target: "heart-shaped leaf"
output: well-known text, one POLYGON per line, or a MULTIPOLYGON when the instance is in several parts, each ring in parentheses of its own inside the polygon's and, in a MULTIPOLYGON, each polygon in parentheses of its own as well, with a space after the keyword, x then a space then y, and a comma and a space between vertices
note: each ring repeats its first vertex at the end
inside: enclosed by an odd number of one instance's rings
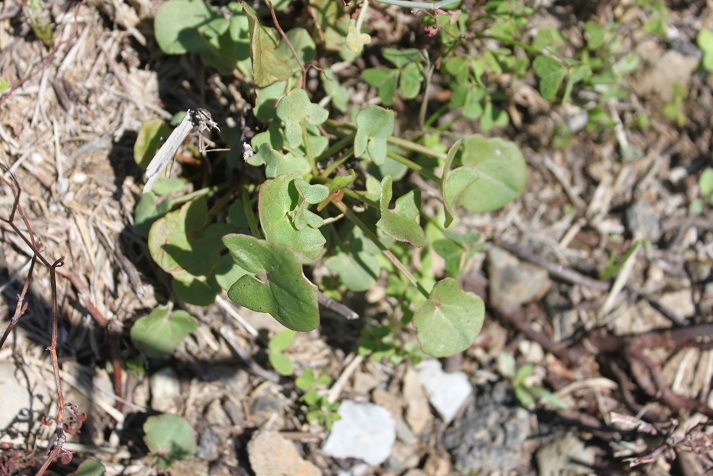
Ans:
POLYGON ((179 310, 172 312, 169 306, 162 306, 157 308, 147 316, 138 319, 131 328, 130 336, 134 345, 148 357, 157 357, 171 354, 179 343, 189 334, 197 329, 198 321, 185 311, 179 310))
POLYGON ((302 259, 291 248, 277 243, 273 243, 245 235, 231 234, 223 237, 223 242, 228 248, 232 257, 240 267, 253 274, 264 273, 265 282, 254 276, 248 275, 242 277, 232 285, 228 292, 228 296, 237 303, 252 310, 271 314, 276 320, 289 329, 306 332, 313 330, 319 323, 319 315, 316 286, 307 280, 302 271, 302 259))
POLYGON ((158 457, 158 466, 162 469, 167 469, 178 460, 189 458, 196 452, 196 436, 193 427, 185 420, 177 415, 169 414, 163 414, 149 417, 143 425, 145 435, 144 440, 150 452, 158 457))
POLYGON ((392 196, 392 180, 391 176, 386 176, 381 183, 381 192, 380 203, 381 217, 376 226, 384 232, 388 236, 396 240, 406 242, 418 247, 423 247, 427 243, 424 231, 419 224, 420 195, 413 190, 402 196, 397 199, 393 210, 388 209, 392 196))
POLYGON ((533 68, 535 72, 540 79, 540 91, 543 98, 549 101, 553 101, 567 72, 565 65, 550 56, 540 55, 533 62, 533 68))
POLYGON ((209 51, 211 47, 207 40, 199 32, 212 20, 221 19, 220 15, 217 15, 203 0, 169 0, 161 5, 156 14, 154 22, 154 33, 160 48, 167 54, 179 55, 189 52, 202 52, 209 51))
POLYGON ((486 138, 480 135, 472 135, 463 142, 462 166, 448 173, 442 183, 442 193, 447 208, 451 214, 456 203, 470 212, 482 213, 498 209, 521 194, 526 182, 526 166, 523 155, 516 144, 499 138, 486 138))
POLYGON ((308 259, 316 259, 321 253, 326 240, 319 230, 308 227, 298 231, 290 217, 300 204, 299 195, 296 189, 291 183, 297 179, 302 179, 302 175, 296 172, 279 176, 262 184, 259 196, 259 208, 260 222, 266 239, 271 242, 285 244, 308 259))
POLYGON ((285 97, 281 99, 277 107, 277 115, 285 124, 285 130, 287 141, 291 146, 296 147, 303 144, 302 127, 308 123, 314 125, 318 125, 326 121, 329 115, 328 111, 317 104, 311 103, 306 92, 302 89, 294 89, 285 97))
POLYGON ((370 85, 377 88, 378 94, 384 105, 391 105, 395 98, 399 72, 397 69, 392 69, 381 66, 378 67, 367 69, 362 72, 362 78, 370 85))
POLYGON ((357 113, 356 119, 357 131, 355 138, 354 145, 355 157, 358 158, 365 154, 377 165, 383 165, 385 161, 387 152, 387 141, 393 132, 394 128, 395 116, 393 111, 376 106, 368 106, 357 113))
POLYGON ((467 349, 480 332, 483 324, 485 309, 482 299, 475 294, 462 291, 455 280, 451 278, 447 278, 435 284, 428 299, 414 315, 413 324, 417 331, 417 337, 422 347, 423 351, 436 357, 443 357, 450 356, 467 349))

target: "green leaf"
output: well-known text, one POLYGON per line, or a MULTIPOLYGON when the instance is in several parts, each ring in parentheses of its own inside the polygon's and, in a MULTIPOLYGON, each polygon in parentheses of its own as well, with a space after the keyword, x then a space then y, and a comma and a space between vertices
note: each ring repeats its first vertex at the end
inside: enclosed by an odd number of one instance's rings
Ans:
POLYGON ((256 86, 261 87, 265 87, 277 82, 290 78, 293 73, 289 65, 285 64, 275 53, 278 45, 278 35, 276 30, 264 27, 260 24, 256 12, 242 0, 241 4, 248 18, 250 29, 250 47, 253 72, 253 80, 256 86))
POLYGON ((275 351, 268 353, 268 359, 273 368, 281 375, 286 376, 290 376, 294 374, 294 364, 291 358, 283 353, 278 351, 275 351))
POLYGON ((403 96, 406 99, 414 99, 418 94, 421 87, 421 83, 424 79, 423 74, 419 66, 415 63, 408 63, 401 71, 399 82, 399 86, 403 96))
POLYGON ((515 360, 512 355, 504 351, 499 353, 497 360, 497 369, 505 378, 510 379, 514 379, 516 372, 516 364, 515 360))
POLYGON ((310 172, 310 165, 306 157, 302 155, 287 154, 283 154, 275 150, 268 143, 264 143, 259 146, 256 153, 247 161, 250 165, 256 166, 265 165, 265 174, 267 178, 271 178, 292 172, 298 172, 302 175, 306 174, 310 172))
POLYGON ((299 388, 305 390, 311 388, 314 382, 315 378, 314 371, 310 368, 308 368, 303 371, 302 375, 295 380, 295 385, 299 388))
POLYGON ((709 204, 713 205, 713 168, 707 167, 701 174, 698 181, 699 189, 701 195, 709 204))
POLYGON ((372 39, 370 35, 366 33, 362 33, 357 30, 355 24, 349 24, 347 34, 345 41, 347 47, 357 55, 361 53, 365 45, 370 44, 372 39))
POLYGON ((270 340, 268 344, 268 349, 275 351, 283 351, 289 347, 293 343, 296 336, 295 331, 288 329, 281 331, 276 333, 270 340))
POLYGON ((294 75, 302 75, 302 70, 293 52, 293 48, 302 65, 307 65, 315 59, 316 55, 316 46, 308 31, 303 28, 294 28, 285 33, 292 47, 292 50, 283 38, 275 51, 276 57, 280 59, 292 69, 294 75))
POLYGON ((330 191, 327 186, 320 184, 311 185, 305 180, 299 178, 295 180, 295 186, 298 192, 308 204, 319 204, 328 198, 330 191))
POLYGON ((420 59, 420 51, 414 48, 406 49, 384 48, 382 52, 383 57, 400 69, 409 64, 412 64, 420 59))
POLYGON ((377 106, 369 106, 359 111, 356 117, 357 132, 355 137, 354 144, 355 157, 358 158, 365 155, 378 165, 383 165, 385 161, 387 152, 387 141, 393 132, 394 128, 395 118, 394 112, 377 106))
POLYGON ((90 459, 82 462, 79 466, 76 471, 71 474, 71 476, 103 476, 106 470, 102 463, 97 460, 90 459))
POLYGON ((378 94, 384 105, 390 105, 393 103, 396 93, 397 84, 399 73, 398 69, 391 69, 380 65, 379 67, 367 69, 362 72, 362 78, 370 85, 377 88, 378 94))
POLYGON ((606 38, 606 29, 596 23, 592 21, 587 21, 585 25, 585 30, 587 41, 587 48, 592 51, 599 49, 603 45, 606 38))
POLYGON ((701 29, 696 38, 697 44, 703 53, 703 57, 701 61, 701 66, 705 71, 712 72, 713 70, 713 31, 709 29, 701 29))
POLYGON ((565 65, 550 56, 540 55, 533 62, 533 68, 536 74, 540 79, 540 91, 543 98, 549 101, 553 101, 567 72, 565 65))
POLYGON ((530 409, 535 406, 535 400, 533 395, 530 391, 530 387, 518 386, 514 386, 513 390, 517 399, 523 407, 530 409))
POLYGON ((538 387, 529 387, 528 389, 534 396, 547 403, 553 407, 561 409, 569 409, 570 405, 569 404, 552 393, 542 388, 538 387))
POLYGON ((189 282, 199 276, 210 276, 218 262, 222 248, 220 241, 222 235, 232 229, 229 225, 214 224, 204 228, 207 215, 207 204, 205 196, 184 204, 179 210, 167 214, 153 224, 149 233, 148 246, 152 257, 157 264, 174 278, 180 281, 189 282))
POLYGON ((317 259, 321 253, 326 240, 319 230, 307 227, 300 230, 296 228, 291 217, 293 211, 299 206, 299 195, 293 183, 296 179, 302 179, 302 175, 296 172, 279 176, 274 179, 265 181, 260 188, 259 199, 259 209, 260 221, 266 240, 276 243, 280 243, 288 246, 308 259, 317 259))
POLYGON ((149 417, 143 425, 145 435, 144 440, 151 453, 159 457, 159 468, 168 469, 175 461, 188 458, 196 452, 196 436, 193 427, 185 420, 177 415, 167 414, 149 417))
POLYGON ((294 89, 285 97, 281 99, 277 107, 277 115, 285 124, 285 130, 287 141, 291 146, 296 147, 303 144, 302 127, 307 124, 318 125, 326 121, 328 117, 328 111, 317 104, 311 103, 306 92, 302 89, 294 89))
POLYGON ((141 125, 134 147, 134 161, 141 167, 145 169, 160 147, 165 139, 171 134, 172 129, 160 119, 146 121, 141 125))
POLYGON ((149 357, 157 357, 165 355, 170 355, 185 337, 197 329, 198 321, 185 311, 179 310, 172 312, 169 306, 160 306, 147 316, 138 319, 131 328, 130 335, 132 341, 137 348, 149 357))
POLYGON ((349 89, 339 84, 335 78, 334 73, 328 69, 321 72, 321 77, 323 86, 327 95, 331 96, 332 100, 332 105, 338 110, 342 112, 346 112, 348 103, 350 98, 350 94, 349 89))
POLYGON ((208 23, 212 20, 221 18, 202 0, 169 0, 162 4, 156 13, 154 21, 154 29, 155 37, 159 46, 164 53, 174 55, 184 54, 188 52, 203 52, 211 50, 211 46, 201 33, 201 28, 205 28, 208 23))
POLYGON ((306 332, 313 330, 319 323, 319 315, 316 286, 307 280, 302 271, 302 260, 291 248, 245 235, 232 234, 224 236, 223 240, 233 258, 240 267, 253 274, 264 273, 265 277, 264 282, 254 276, 247 275, 240 278, 228 291, 228 296, 237 303, 252 310, 271 314, 276 320, 289 329, 306 332))
POLYGON ((381 192, 380 203, 381 217, 376 225, 380 229, 388 236, 396 240, 409 243, 414 246, 421 247, 425 246, 427 242, 424 231, 419 224, 420 195, 419 191, 412 190, 397 199, 393 210, 388 209, 392 196, 392 180, 391 176, 386 176, 381 183, 381 192))
MULTIPOLYGON (((463 143, 463 152, 462 159, 463 167, 474 168, 477 172, 477 178, 469 187, 462 189, 458 187, 476 177, 470 172, 462 172, 466 177, 448 178, 444 195, 449 204, 456 200, 458 204, 467 210, 476 213, 482 213, 495 210, 518 197, 524 190, 527 172, 524 157, 516 144, 499 138, 486 138, 480 135, 474 135, 467 138, 463 143), (453 190, 448 189, 449 185, 453 185, 453 190)), ((458 169, 450 173, 452 177, 458 169)))
POLYGON ((513 386, 519 386, 523 385, 526 379, 533 375, 534 371, 534 364, 529 363, 520 367, 517 371, 512 383, 513 383, 513 386))
POLYGON ((462 291, 455 280, 451 278, 445 278, 434 286, 427 300, 413 316, 413 324, 417 331, 417 337, 424 352, 436 357, 446 357, 466 350, 481 331, 484 318, 484 304, 481 298, 472 293, 462 291))
POLYGON ((381 268, 377 259, 369 252, 362 249, 362 242, 354 239, 346 249, 340 250, 326 260, 325 265, 330 271, 338 273, 341 281, 349 290, 356 292, 362 292, 371 288, 376 282, 381 268))
POLYGON ((441 180, 441 192, 444 203, 444 209, 446 216, 444 224, 446 228, 450 226, 455 215, 455 209, 463 193, 478 180, 479 176, 477 169, 470 167, 459 167, 451 172, 451 167, 456 156, 462 144, 462 140, 458 140, 451 148, 448 153, 441 180))

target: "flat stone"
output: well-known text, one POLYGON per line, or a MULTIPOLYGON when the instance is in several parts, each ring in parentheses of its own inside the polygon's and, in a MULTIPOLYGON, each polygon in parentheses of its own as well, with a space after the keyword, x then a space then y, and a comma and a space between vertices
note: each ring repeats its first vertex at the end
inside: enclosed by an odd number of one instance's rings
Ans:
POLYGON ((311 462, 304 460, 298 452, 296 446, 275 431, 258 431, 249 442, 247 449, 251 467, 256 476, 273 476, 277 475, 290 476, 322 476, 321 470, 311 462))
POLYGON ((420 380, 424 388, 429 401, 439 414, 446 424, 450 423, 471 394, 472 392, 472 387, 465 373, 461 372, 445 373, 442 369, 440 362, 434 359, 422 361, 416 368, 419 374, 420 380))
POLYGON ((396 437, 395 422, 389 411, 382 407, 371 403, 361 403, 348 400, 342 402, 339 411, 341 418, 333 424, 332 430, 322 449, 325 454, 338 458, 356 458, 375 466, 382 464, 390 456, 396 437))
POLYGON ((491 300, 496 307, 517 307, 523 304, 539 300, 548 291, 552 284, 547 271, 541 267, 521 261, 506 251, 495 247, 488 250, 489 293, 491 300))
POLYGON ((417 435, 419 434, 429 425, 433 418, 427 397, 421 384, 420 378, 417 371, 410 366, 405 373, 403 385, 403 397, 407 404, 405 418, 412 431, 417 435))
POLYGON ((178 402, 183 399, 179 381, 176 373, 171 367, 164 367, 152 375, 149 380, 149 384, 151 396, 151 407, 156 410, 165 413, 175 413, 178 409, 178 402))

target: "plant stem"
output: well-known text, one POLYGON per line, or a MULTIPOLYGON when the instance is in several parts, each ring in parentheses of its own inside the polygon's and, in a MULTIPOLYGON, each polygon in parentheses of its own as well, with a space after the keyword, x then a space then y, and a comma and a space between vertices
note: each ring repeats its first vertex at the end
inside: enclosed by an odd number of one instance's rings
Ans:
POLYGON ((418 9, 435 10, 444 8, 451 5, 459 2, 461 0, 442 0, 438 2, 422 2, 418 1, 396 0, 379 0, 381 3, 403 7, 407 8, 418 9))
POLYGON ((433 181, 437 184, 440 184, 441 179, 429 170, 414 162, 407 158, 393 152, 388 151, 387 154, 388 157, 408 167, 412 170, 419 173, 428 179, 433 181))
POLYGON ((261 237, 257 221, 254 213, 250 204, 251 199, 248 191, 247 186, 242 186, 242 199, 243 209, 246 216, 251 233, 255 237, 259 238, 261 237))
POLYGON ((426 299, 428 299, 429 294, 410 272, 386 246, 381 241, 375 233, 369 228, 341 201, 333 201, 332 203, 353 223, 360 228, 364 235, 378 246, 382 252, 401 273, 423 294, 426 299))
POLYGON ((306 124, 303 120, 302 124, 302 133, 303 139, 305 146, 305 150, 310 166, 313 176, 320 174, 316 166, 315 159, 313 152, 310 145, 309 136, 306 124))
POLYGON ((447 157, 447 155, 443 153, 435 151, 434 150, 417 143, 407 140, 393 136, 388 138, 388 142, 408 150, 419 153, 439 159, 445 160, 447 157))

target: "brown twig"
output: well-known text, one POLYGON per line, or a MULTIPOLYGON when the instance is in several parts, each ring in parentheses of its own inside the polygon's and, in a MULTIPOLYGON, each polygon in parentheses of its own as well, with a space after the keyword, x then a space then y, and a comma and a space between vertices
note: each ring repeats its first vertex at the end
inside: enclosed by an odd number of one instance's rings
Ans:
POLYGON ((87 414, 79 414, 76 406, 69 403, 73 416, 65 421, 64 416, 65 405, 61 382, 57 352, 58 328, 59 315, 57 293, 57 271, 64 263, 64 256, 51 263, 42 255, 42 248, 20 204, 22 190, 16 178, 4 164, 0 164, 0 168, 10 179, 0 173, 0 184, 9 188, 13 196, 13 206, 7 218, 0 216, 0 220, 12 229, 32 251, 31 264, 25 284, 21 293, 18 297, 18 302, 15 313, 0 342, 0 349, 8 336, 27 307, 25 296, 32 278, 35 263, 39 260, 49 271, 51 288, 52 310, 52 320, 51 343, 47 349, 50 353, 54 376, 55 386, 57 393, 58 408, 56 418, 42 419, 46 423, 50 425, 53 421, 56 425, 55 434, 57 439, 50 452, 45 462, 38 472, 39 476, 43 475, 51 463, 58 457, 65 464, 71 460, 72 453, 65 450, 63 446, 66 438, 65 433, 78 433, 87 414), (16 221, 18 217, 24 225, 24 231, 17 226, 16 221))

